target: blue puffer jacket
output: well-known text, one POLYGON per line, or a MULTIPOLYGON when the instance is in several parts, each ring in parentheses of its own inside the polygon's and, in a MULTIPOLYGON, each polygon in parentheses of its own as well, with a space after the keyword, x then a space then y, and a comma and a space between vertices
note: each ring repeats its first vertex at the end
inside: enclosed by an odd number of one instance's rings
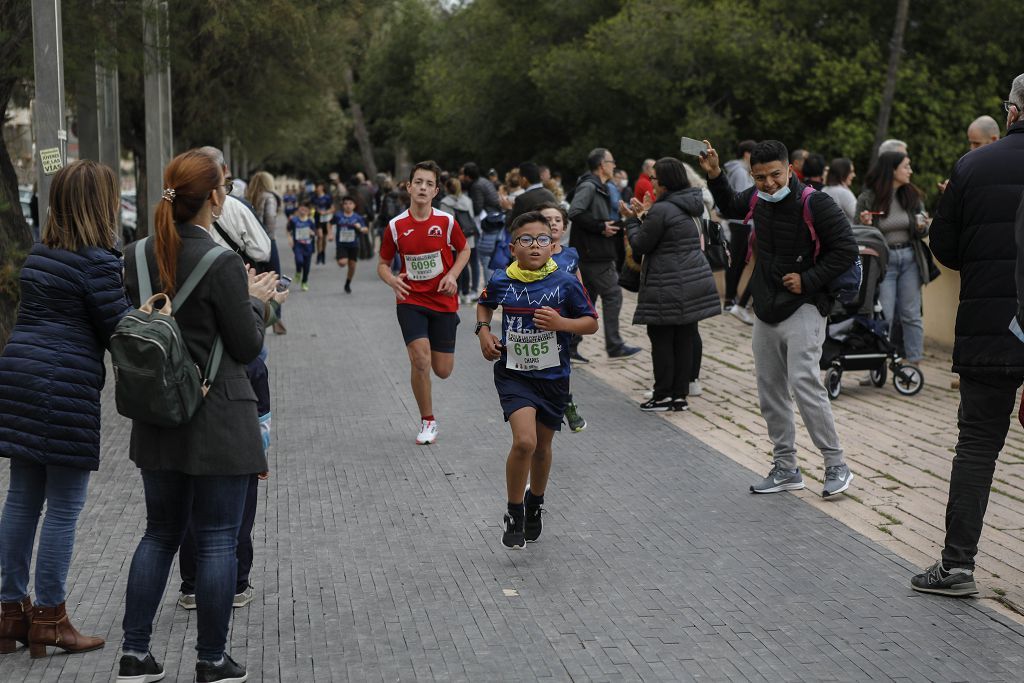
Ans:
POLYGON ((35 244, 20 274, 21 300, 16 326, 0 358, 0 456, 21 458, 43 464, 95 470, 99 467, 100 421, 100 394, 105 378, 104 352, 113 329, 130 307, 123 286, 123 265, 119 253, 92 246, 76 252, 35 244))

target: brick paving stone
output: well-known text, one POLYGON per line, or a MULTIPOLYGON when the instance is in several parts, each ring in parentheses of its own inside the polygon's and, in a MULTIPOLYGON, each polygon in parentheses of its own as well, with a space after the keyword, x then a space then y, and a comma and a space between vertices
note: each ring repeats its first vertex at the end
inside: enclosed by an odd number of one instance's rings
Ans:
MULTIPOLYGON (((915 564, 841 521, 857 502, 843 499, 822 510, 804 494, 755 497, 746 492, 750 471, 665 419, 636 412, 634 399, 600 380, 601 367, 573 374, 573 388, 590 426, 583 434, 559 434, 542 541, 514 554, 500 548, 504 461, 509 441, 486 362, 479 356, 472 330, 473 309, 463 308, 455 374, 434 384, 441 438, 433 447, 414 446, 417 413, 407 383, 408 369, 389 294, 367 268, 360 273, 353 296, 342 295, 340 274, 329 266, 314 268, 311 293, 296 292, 286 306, 289 335, 268 337, 274 406, 272 478, 260 487, 252 578, 257 597, 249 607, 234 611, 229 650, 249 667, 251 681, 480 681, 484 680, 623 681, 1017 680, 1024 660, 1024 627, 976 601, 955 601, 914 594, 906 585, 915 564)), ((81 630, 108 638, 104 651, 32 661, 25 650, 0 657, 0 681, 110 681, 115 674, 129 558, 145 526, 140 477, 125 455, 130 425, 115 413, 109 386, 104 394, 103 461, 82 516, 69 584, 68 608, 81 630)), ((192 680, 196 613, 176 609, 176 566, 156 622, 152 648, 174 682, 192 680)), ((730 402, 728 394, 707 381, 707 401, 730 402)), ((709 357, 737 363, 734 351, 709 346, 709 357)), ((643 370, 626 362, 615 370, 645 382, 643 370)), ((759 416, 737 411, 739 423, 757 425, 759 416)), ((7 467, 1 467, 0 490, 6 491, 7 467)), ((921 467, 906 470, 920 485, 921 467)))

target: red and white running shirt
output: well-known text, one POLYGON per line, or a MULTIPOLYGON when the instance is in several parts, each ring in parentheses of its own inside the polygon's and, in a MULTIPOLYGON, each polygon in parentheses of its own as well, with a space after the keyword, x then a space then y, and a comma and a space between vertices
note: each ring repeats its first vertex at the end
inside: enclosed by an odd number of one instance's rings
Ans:
POLYGON ((408 210, 392 219, 384 233, 380 250, 380 259, 390 262, 397 252, 401 261, 401 272, 406 274, 405 280, 411 290, 409 296, 398 304, 418 305, 440 312, 458 312, 458 295, 446 295, 437 291, 440 281, 453 266, 455 258, 453 251, 462 251, 466 246, 466 239, 454 217, 433 207, 430 216, 424 221, 417 221, 408 210))

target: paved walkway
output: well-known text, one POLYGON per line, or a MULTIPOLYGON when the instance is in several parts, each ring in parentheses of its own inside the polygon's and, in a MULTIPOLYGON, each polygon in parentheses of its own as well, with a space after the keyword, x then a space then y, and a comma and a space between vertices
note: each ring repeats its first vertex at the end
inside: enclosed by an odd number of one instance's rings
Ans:
MULTIPOLYGON (((469 308, 464 308, 455 375, 435 385, 441 441, 426 449, 412 444, 418 417, 407 386, 407 363, 388 293, 364 264, 352 296, 341 294, 341 272, 332 265, 314 268, 311 293, 296 292, 286 307, 290 335, 269 338, 275 407, 274 471, 262 491, 256 530, 255 602, 234 614, 230 648, 256 681, 713 680, 752 681, 890 680, 1019 680, 1024 660, 1024 627, 976 601, 958 601, 914 594, 906 585, 914 564, 836 519, 864 505, 847 498, 830 503, 828 514, 798 495, 755 497, 745 491, 752 472, 660 417, 638 413, 633 400, 587 371, 576 374, 572 384, 591 426, 584 433, 558 435, 544 536, 522 552, 507 552, 499 545, 508 432, 501 419, 488 367, 477 351, 469 308)), ((103 651, 31 661, 26 651, 0 657, 0 679, 15 681, 110 681, 115 670, 128 562, 143 527, 144 511, 139 478, 125 454, 129 427, 114 411, 107 391, 103 469, 94 476, 77 543, 68 602, 77 625, 110 641, 103 651)), ((176 609, 173 579, 156 622, 153 651, 166 665, 169 681, 192 680, 196 614, 176 609)), ((644 354, 617 367, 641 377, 650 359, 644 354)), ((705 437, 712 432, 696 410, 689 428, 705 437)), ((717 386, 709 364, 709 398, 730 388, 717 386)), ((6 468, 0 468, 0 491, 6 488, 6 468)), ((709 347, 709 357, 732 353, 709 347)), ((757 418, 742 417, 753 431, 757 418)))

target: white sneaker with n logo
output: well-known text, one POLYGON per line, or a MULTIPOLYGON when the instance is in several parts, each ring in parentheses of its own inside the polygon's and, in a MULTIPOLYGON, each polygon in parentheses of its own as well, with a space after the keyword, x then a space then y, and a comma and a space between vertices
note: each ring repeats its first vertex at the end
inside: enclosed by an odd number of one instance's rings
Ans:
POLYGON ((434 443, 436 440, 438 432, 437 424, 436 420, 421 420, 421 428, 416 438, 416 443, 419 445, 425 445, 434 443))

